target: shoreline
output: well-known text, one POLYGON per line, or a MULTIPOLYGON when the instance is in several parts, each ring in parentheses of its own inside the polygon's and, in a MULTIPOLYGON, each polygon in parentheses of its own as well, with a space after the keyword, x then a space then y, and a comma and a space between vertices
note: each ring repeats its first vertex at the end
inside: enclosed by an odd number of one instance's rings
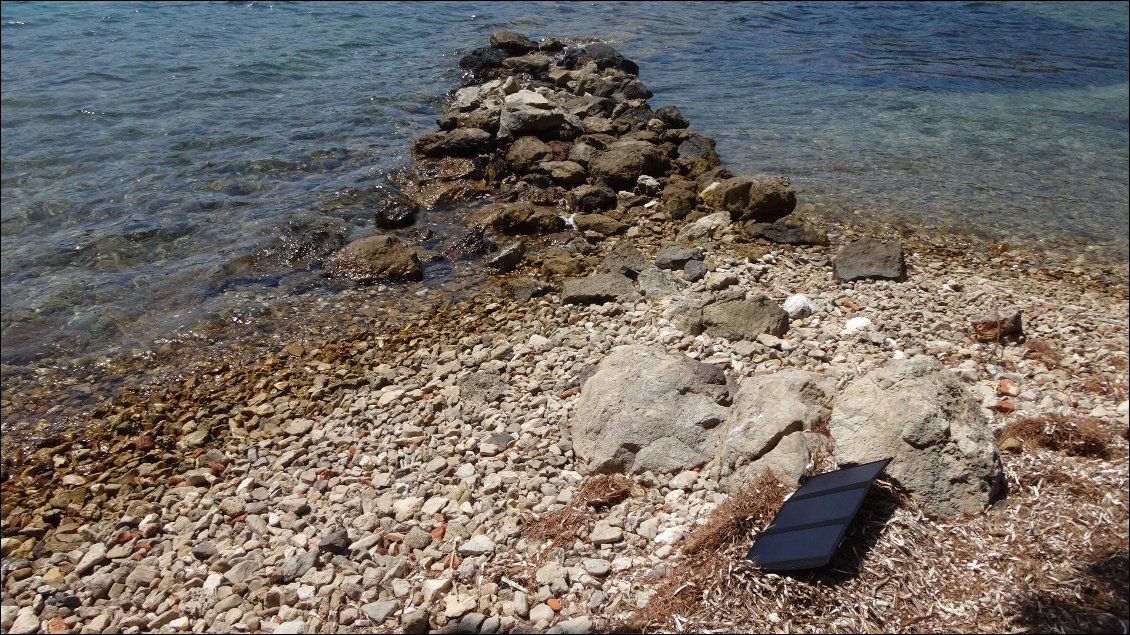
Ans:
MULTIPOLYGON (((18 625, 64 631, 223 630, 270 632, 462 629, 491 632, 559 627, 572 633, 623 627, 685 563, 682 540, 727 499, 718 482, 694 472, 637 475, 626 498, 586 517, 575 537, 551 550, 527 529, 581 495, 588 478, 569 433, 585 376, 617 345, 644 343, 716 365, 735 381, 797 367, 846 383, 902 356, 935 355, 977 396, 994 432, 1023 417, 1066 413, 1096 418, 1110 434, 1108 459, 1081 458, 1029 447, 1003 457, 1013 493, 992 511, 944 524, 922 518, 912 505, 899 506, 855 580, 824 597, 855 605, 871 599, 877 569, 902 577, 912 590, 985 557, 982 553, 939 553, 933 543, 953 546, 969 531, 995 550, 1031 550, 1026 534, 1053 536, 1039 556, 1057 559, 1034 584, 1007 557, 983 563, 977 584, 1063 599, 1078 591, 1075 562, 1127 549, 1127 280, 1125 267, 1047 266, 1043 257, 946 234, 908 233, 880 222, 866 232, 903 241, 908 280, 839 282, 830 267, 833 256, 861 228, 828 222, 829 245, 774 245, 743 241, 735 227, 716 233, 704 257, 705 278, 642 297, 591 304, 563 304, 563 290, 518 300, 499 287, 527 274, 559 282, 569 277, 528 261, 490 281, 483 293, 455 301, 424 296, 421 308, 395 313, 396 298, 376 302, 365 288, 325 297, 230 342, 179 347, 103 367, 125 386, 113 399, 92 407, 81 398, 90 372, 39 397, 24 389, 46 381, 5 372, 5 427, 15 410, 65 418, 57 394, 79 394, 74 416, 93 423, 22 457, 4 439, 3 526, 5 631, 18 625), (778 342, 695 335, 677 326, 680 301, 727 291, 764 294, 777 303, 803 292, 819 310, 796 321, 778 342), (984 310, 1021 308, 1025 338, 986 344, 972 338, 970 322, 984 310), (1053 512, 1070 503, 1094 526, 1095 544, 1073 545, 1060 539, 1075 535, 1053 512), (900 536, 913 536, 917 567, 884 565, 900 536), (1074 491, 1063 481, 1039 485, 1059 469, 1079 480, 1074 491), (843 332, 853 316, 872 323, 864 335, 843 332), (1016 396, 999 394, 1005 379, 1020 384, 1016 396), (484 388, 471 380, 486 373, 498 378, 484 388), (1001 535, 981 536, 988 526, 1005 526, 1001 535)), ((1024 626, 1023 598, 1000 600, 991 625, 982 624, 983 598, 947 588, 936 597, 921 597, 910 621, 895 607, 876 604, 868 623, 844 608, 793 628, 938 631, 1024 626)), ((651 263, 679 228, 678 222, 643 219, 632 238, 600 238, 583 260, 583 272, 597 268, 617 244, 632 244, 651 263)), ((684 615, 693 627, 769 628, 752 615, 737 623, 732 605, 714 617, 684 615)), ((786 594, 787 579, 755 577, 763 589, 786 594)), ((1085 624, 1087 611, 1075 610, 1068 625, 1085 624)), ((656 621, 650 628, 681 629, 679 622, 656 621)))

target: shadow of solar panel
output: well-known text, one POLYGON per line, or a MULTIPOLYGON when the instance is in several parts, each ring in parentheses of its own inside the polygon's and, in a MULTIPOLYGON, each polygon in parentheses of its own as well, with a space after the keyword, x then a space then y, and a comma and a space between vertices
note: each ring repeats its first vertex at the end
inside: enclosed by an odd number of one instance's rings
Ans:
POLYGON ((811 477, 786 501, 767 530, 758 537, 746 556, 764 570, 796 570, 822 567, 830 562, 844 534, 862 504, 872 482, 889 463, 890 458, 811 477))

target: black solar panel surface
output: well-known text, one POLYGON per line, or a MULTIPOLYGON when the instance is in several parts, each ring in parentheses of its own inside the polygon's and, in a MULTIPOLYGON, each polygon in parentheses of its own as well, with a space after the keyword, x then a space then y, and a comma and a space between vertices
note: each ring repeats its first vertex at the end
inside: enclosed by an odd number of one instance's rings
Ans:
POLYGON ((788 502, 780 509, 771 526, 771 530, 781 530, 832 521, 850 520, 855 513, 867 492, 867 484, 853 488, 788 502))
POLYGON ((822 567, 830 562, 840 541, 860 507, 870 487, 871 481, 881 473, 891 459, 878 461, 811 477, 784 503, 768 529, 757 538, 745 558, 755 561, 762 570, 795 570, 822 567))

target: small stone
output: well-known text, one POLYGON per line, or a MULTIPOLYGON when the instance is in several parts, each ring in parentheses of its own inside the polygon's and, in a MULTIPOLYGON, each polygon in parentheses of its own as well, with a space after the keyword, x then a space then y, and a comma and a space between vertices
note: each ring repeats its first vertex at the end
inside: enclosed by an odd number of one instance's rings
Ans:
POLYGON ((29 606, 25 606, 18 611, 8 632, 14 634, 22 634, 33 633, 39 630, 40 625, 40 621, 34 609, 29 606))
POLYGON ((466 614, 477 606, 478 601, 476 596, 469 594, 450 593, 445 599, 444 602, 445 607, 444 614, 448 619, 459 618, 466 614))
POLYGON ((549 622, 555 616, 555 612, 551 607, 544 603, 539 603, 530 609, 529 614, 529 621, 535 625, 544 622, 549 622))
POLYGON ((374 602, 366 604, 361 607, 361 611, 371 620, 378 625, 382 624, 385 620, 392 616, 399 606, 398 602, 394 600, 374 602))
POLYGON ((298 619, 284 622, 275 627, 275 628, 272 632, 277 635, 293 635, 302 634, 307 632, 307 624, 304 620, 298 619))
POLYGON ((818 311, 818 307, 813 301, 803 294, 795 294, 788 297, 785 301, 782 308, 788 313, 791 319, 800 319, 810 316, 818 311))
POLYGON ((855 317, 848 320, 841 331, 841 335, 847 336, 854 335, 855 333, 869 329, 872 323, 871 320, 865 317, 855 317))
POLYGON ((561 622, 556 625, 556 628, 560 629, 562 633, 570 635, 578 635, 592 632, 593 628, 593 624, 590 617, 582 615, 561 622))
POLYGON ((686 281, 693 283, 705 277, 709 271, 707 266, 702 260, 690 260, 683 266, 683 276, 686 281))
POLYGON ((698 480, 698 473, 690 470, 682 472, 671 479, 668 484, 668 487, 673 490, 689 490, 698 480))
POLYGON ((153 580, 157 578, 159 572, 156 567, 149 565, 138 565, 126 578, 125 582, 127 586, 134 587, 148 587, 153 580))
POLYGON ((998 382, 997 390, 997 394, 1001 396, 1017 397, 1021 394, 1021 390, 1019 386, 1016 382, 1009 379, 1003 379, 998 382))
POLYGON ((486 616, 478 612, 472 612, 463 616, 459 623, 459 631, 465 633, 474 633, 478 632, 486 619, 486 616))
POLYGON ((299 418, 292 421, 284 430, 287 434, 295 436, 301 436, 307 434, 313 427, 314 423, 312 420, 299 418))
POLYGON ((86 575, 89 571, 107 560, 107 546, 103 543, 95 543, 90 548, 83 556, 74 569, 74 573, 80 576, 86 575))
POLYGON ((1010 437, 1000 442, 998 448, 1001 453, 1018 453, 1022 451, 1023 445, 1021 441, 1014 437, 1010 437))
POLYGON ((403 615, 401 619, 401 631, 408 635, 413 635, 423 633, 427 633, 430 627, 427 612, 422 610, 413 610, 403 615))
POLYGON ((495 542, 484 534, 479 534, 466 541, 458 548, 458 552, 462 555, 469 556, 475 556, 493 553, 496 547, 495 542))
POLYGON ((612 565, 606 560, 593 558, 585 558, 581 564, 583 569, 588 573, 596 577, 603 577, 609 574, 612 565))
POLYGON ((201 561, 206 561, 217 553, 217 549, 214 543, 210 540, 206 540, 199 543, 192 548, 192 555, 197 559, 201 561))
POLYGON ((350 541, 348 537, 348 531, 344 528, 338 528, 323 535, 319 542, 319 550, 334 554, 343 555, 348 554, 350 541))
POLYGON ((1022 333, 1022 313, 1017 308, 1004 311, 994 311, 975 317, 972 321, 972 325, 975 339, 980 342, 995 342, 1005 337, 1018 335, 1022 333))
POLYGON ((594 545, 613 544, 621 541, 623 537, 623 530, 619 527, 613 527, 599 522, 594 528, 590 536, 590 540, 594 545))
POLYGON ((437 594, 445 592, 451 588, 452 584, 450 579, 445 578, 443 579, 429 579, 423 581, 422 586, 423 599, 425 604, 431 604, 437 594))

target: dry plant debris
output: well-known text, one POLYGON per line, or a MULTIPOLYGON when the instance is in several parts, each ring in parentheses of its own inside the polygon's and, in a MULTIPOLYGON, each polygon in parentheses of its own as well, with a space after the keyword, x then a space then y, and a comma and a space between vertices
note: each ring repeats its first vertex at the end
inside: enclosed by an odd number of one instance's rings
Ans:
POLYGON ((616 474, 602 474, 588 480, 576 495, 563 508, 547 513, 523 529, 523 535, 527 540, 548 541, 547 547, 553 546, 557 540, 574 538, 578 529, 593 517, 592 510, 611 506, 621 501, 630 494, 633 483, 632 479, 624 475, 616 474))
MULTIPOLYGON (((886 482, 877 481, 830 566, 821 571, 783 575, 762 572, 742 559, 752 536, 731 540, 707 539, 693 533, 682 555, 649 603, 629 618, 613 625, 614 629, 639 632, 983 632, 1126 632, 1129 619, 1127 557, 1130 486, 1125 443, 1118 442, 1107 460, 1073 457, 1043 449, 1004 458, 1010 495, 987 512, 944 521, 927 518, 886 482), (704 546, 721 545, 717 552, 704 546)), ((715 535, 718 519, 713 516, 700 535, 715 535)), ((734 528, 747 526, 737 519, 722 524, 734 528)), ((725 508, 730 514, 743 508, 738 502, 725 508)), ((770 521, 760 516, 748 526, 770 521)))
POLYGON ((1111 437, 1102 420, 1093 417, 1047 413, 1034 416, 1017 419, 1007 424, 999 433, 1000 440, 1014 438, 1037 447, 1062 452, 1074 456, 1085 456, 1104 457, 1108 456, 1111 437))

